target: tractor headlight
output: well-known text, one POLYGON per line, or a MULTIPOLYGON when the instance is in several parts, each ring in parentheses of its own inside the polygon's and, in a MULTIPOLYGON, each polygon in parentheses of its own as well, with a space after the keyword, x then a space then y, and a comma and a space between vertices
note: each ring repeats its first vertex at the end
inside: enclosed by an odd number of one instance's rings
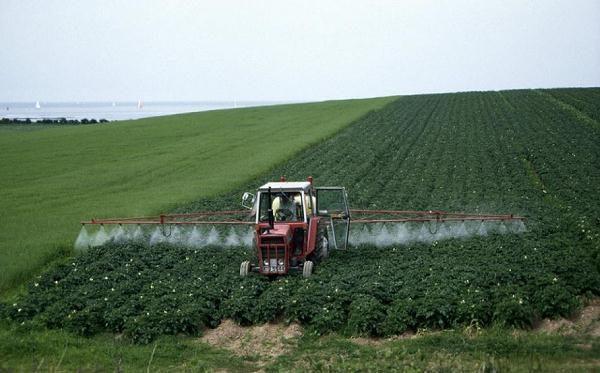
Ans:
POLYGON ((266 258, 264 261, 263 259, 263 265, 265 266, 269 266, 269 262, 266 258))
POLYGON ((283 266, 284 264, 284 259, 278 259, 278 264, 279 266, 283 266))

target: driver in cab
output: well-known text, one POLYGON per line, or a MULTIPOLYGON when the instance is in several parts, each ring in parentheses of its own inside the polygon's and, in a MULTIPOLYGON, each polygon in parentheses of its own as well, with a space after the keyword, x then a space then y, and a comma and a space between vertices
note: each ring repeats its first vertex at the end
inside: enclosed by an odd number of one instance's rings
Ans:
POLYGON ((272 204, 272 208, 274 212, 275 221, 297 221, 301 213, 301 198, 300 193, 291 193, 287 194, 283 193, 274 199, 272 204))

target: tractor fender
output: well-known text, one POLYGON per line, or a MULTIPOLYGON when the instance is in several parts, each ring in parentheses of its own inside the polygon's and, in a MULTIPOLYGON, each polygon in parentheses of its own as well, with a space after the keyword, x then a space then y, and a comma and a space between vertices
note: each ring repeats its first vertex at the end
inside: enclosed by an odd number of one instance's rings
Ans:
POLYGON ((308 234, 307 239, 307 243, 305 255, 309 255, 315 251, 318 240, 319 225, 320 217, 311 217, 309 221, 308 234))

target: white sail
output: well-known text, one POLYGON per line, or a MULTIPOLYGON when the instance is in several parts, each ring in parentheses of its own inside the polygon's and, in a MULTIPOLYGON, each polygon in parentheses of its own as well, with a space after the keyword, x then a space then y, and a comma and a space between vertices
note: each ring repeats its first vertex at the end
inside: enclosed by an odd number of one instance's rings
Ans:
POLYGON ((140 109, 144 108, 143 107, 143 102, 142 100, 138 100, 137 108, 140 109))
POLYGON ((36 101, 35 107, 36 109, 40 109, 41 107, 40 102, 38 101, 36 101))

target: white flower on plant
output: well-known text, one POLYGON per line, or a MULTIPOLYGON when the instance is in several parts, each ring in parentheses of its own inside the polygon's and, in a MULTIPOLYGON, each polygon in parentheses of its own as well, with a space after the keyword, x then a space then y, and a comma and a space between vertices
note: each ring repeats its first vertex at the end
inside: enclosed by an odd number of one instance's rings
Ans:
POLYGON ((18 308, 17 312, 21 312, 23 310, 20 308, 18 308))
POLYGON ((94 281, 93 277, 91 277, 90 276, 89 281, 94 281))
POLYGON ((557 277, 554 277, 553 280, 553 282, 557 282, 558 281, 557 277))
POLYGON ((39 283, 35 282, 34 285, 36 287, 40 286, 39 285, 39 283))
POLYGON ((107 280, 108 280, 108 277, 106 276, 102 279, 107 280))
POLYGON ((54 284, 57 285, 58 283, 57 279, 56 281, 55 279, 54 284))
POLYGON ((520 298, 518 302, 520 305, 523 304, 523 300, 520 298))

